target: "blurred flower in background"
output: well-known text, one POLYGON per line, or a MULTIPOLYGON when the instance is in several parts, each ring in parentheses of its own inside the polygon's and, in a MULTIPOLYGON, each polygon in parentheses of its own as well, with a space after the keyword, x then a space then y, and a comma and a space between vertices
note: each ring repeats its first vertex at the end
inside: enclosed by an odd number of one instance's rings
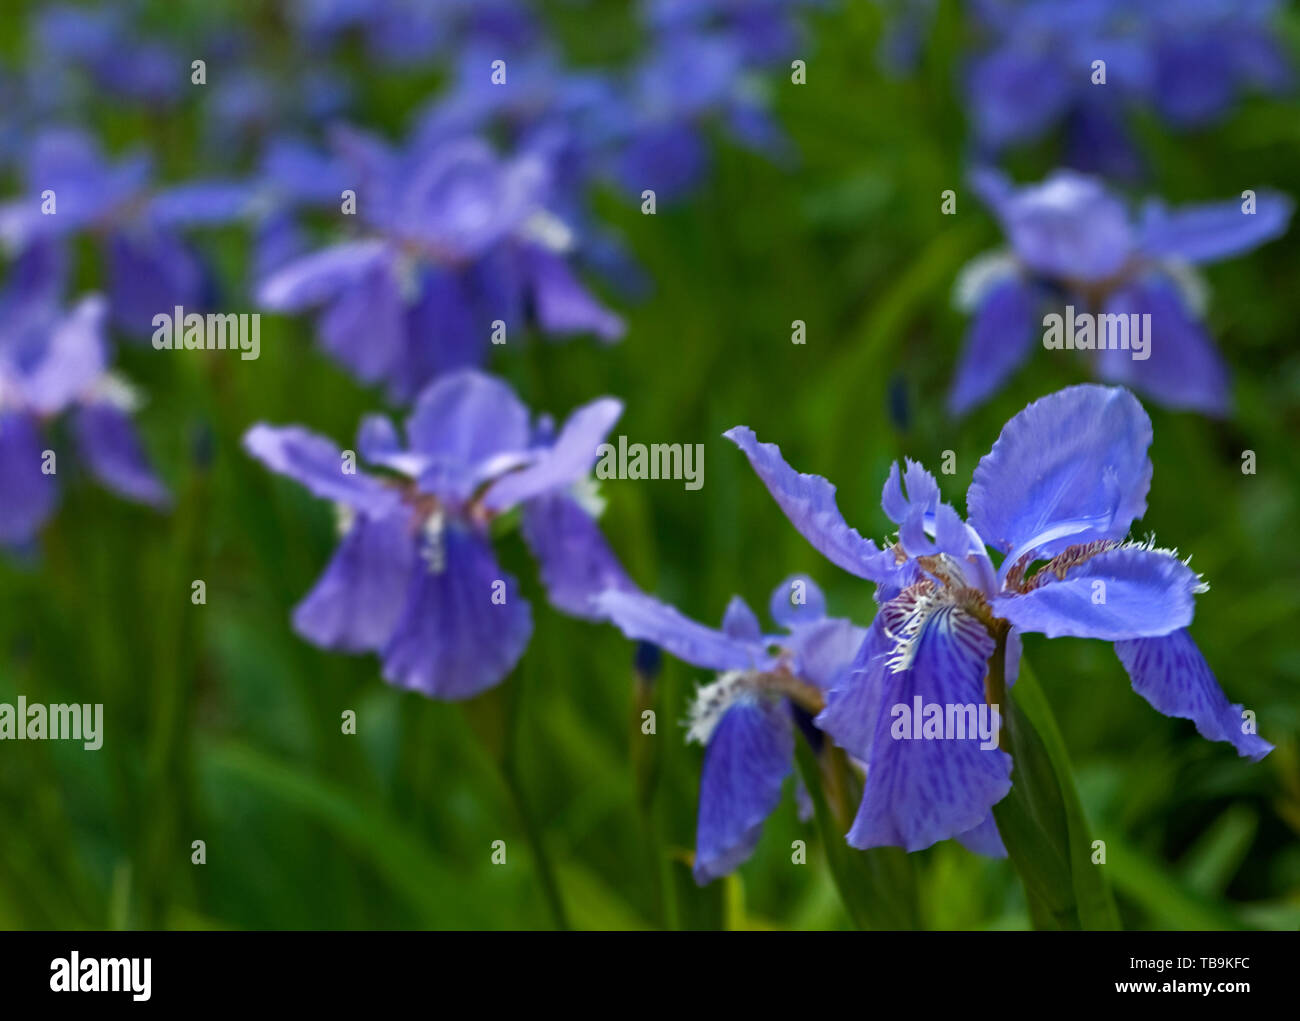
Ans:
POLYGON ((976 191, 994 213, 1010 243, 1010 251, 983 255, 967 266, 957 284, 957 304, 974 315, 948 399, 950 410, 959 415, 988 398, 1025 360, 1044 334, 1044 308, 1123 318, 1125 346, 1105 347, 1111 341, 1098 326, 1086 355, 1100 378, 1130 386, 1165 405, 1222 416, 1230 407, 1227 369, 1202 321, 1206 310, 1205 288, 1193 267, 1246 253, 1286 232, 1295 203, 1286 195, 1262 190, 1247 197, 1169 209, 1161 200, 1149 200, 1135 219, 1123 200, 1097 179, 1062 169, 1038 184, 1018 188, 997 171, 979 170, 971 177, 976 191), (1129 324, 1131 315, 1149 315, 1150 331, 1141 350, 1129 324))
POLYGON ((493 377, 467 371, 445 375, 422 392, 406 424, 406 445, 389 419, 371 415, 361 425, 356 444, 363 460, 392 474, 381 476, 357 471, 355 455, 300 427, 255 426, 245 435, 245 448, 268 467, 291 478, 340 507, 343 539, 320 581, 294 612, 294 626, 303 637, 324 648, 347 652, 378 652, 387 681, 438 698, 464 700, 500 682, 520 658, 532 634, 532 614, 513 577, 502 570, 492 551, 490 525, 516 507, 523 507, 524 531, 555 603, 567 612, 596 619, 590 597, 623 580, 622 571, 591 519, 600 508, 581 496, 601 442, 622 411, 620 402, 606 397, 576 410, 556 436, 544 421, 538 430, 509 386, 493 377))
POLYGON ((1279 6, 1272 0, 1153 0, 1139 4, 1116 0, 1057 3, 1050 0, 976 0, 970 5, 981 41, 965 73, 964 88, 977 145, 986 160, 1014 145, 1035 141, 1062 124, 1066 133, 1066 162, 1077 169, 1115 176, 1133 176, 1142 166, 1125 121, 1136 110, 1152 112, 1175 130, 1201 127, 1227 115, 1240 95, 1250 92, 1280 93, 1292 85, 1291 68, 1273 29, 1279 6))
POLYGON ((123 497, 160 508, 167 506, 169 496, 149 465, 130 417, 137 401, 133 390, 109 369, 105 301, 99 296, 84 297, 69 310, 61 306, 64 270, 57 251, 46 241, 31 246, 13 269, 0 299, 0 494, 0 544, 18 546, 32 541, 58 502, 58 453, 48 435, 56 423, 67 422, 80 458, 101 483, 123 497))

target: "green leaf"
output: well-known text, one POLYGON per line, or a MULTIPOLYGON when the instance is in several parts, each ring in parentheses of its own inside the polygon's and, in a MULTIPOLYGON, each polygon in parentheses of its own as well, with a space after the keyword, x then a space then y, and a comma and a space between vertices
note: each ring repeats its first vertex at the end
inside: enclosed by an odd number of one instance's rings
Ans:
POLYGON ((491 925, 490 908, 473 898, 462 879, 447 872, 430 846, 377 805, 360 803, 343 789, 319 780, 287 763, 280 762, 247 746, 232 743, 215 746, 204 756, 208 765, 282 802, 288 810, 298 811, 318 820, 367 860, 417 912, 429 928, 445 928, 449 916, 462 925, 491 925))
MULTIPOLYGON (((914 872, 909 856, 901 848, 885 847, 862 851, 852 848, 844 838, 845 822, 832 811, 823 789, 821 763, 804 741, 796 743, 796 757, 800 773, 814 804, 816 824, 824 846, 831 872, 845 907, 857 928, 872 930, 910 930, 920 928, 914 872)), ((828 755, 842 754, 840 750, 827 746, 828 755)))
POLYGON ((1092 838, 1074 783, 1069 757, 1049 705, 1027 661, 1022 659, 1019 676, 1013 690, 1001 696, 1003 717, 1014 762, 1012 791, 994 809, 995 819, 1011 859, 1025 885, 1035 928, 1083 929, 1118 929, 1118 917, 1102 865, 1092 864, 1092 838))

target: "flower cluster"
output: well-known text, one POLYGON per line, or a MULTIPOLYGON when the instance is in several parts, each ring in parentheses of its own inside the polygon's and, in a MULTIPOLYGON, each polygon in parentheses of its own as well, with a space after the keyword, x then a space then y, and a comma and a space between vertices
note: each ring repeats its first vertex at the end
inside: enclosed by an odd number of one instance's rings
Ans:
POLYGON ((523 535, 536 558, 553 604, 577 616, 596 617, 592 597, 627 580, 592 520, 599 509, 587 484, 598 446, 621 413, 621 403, 606 397, 576 410, 557 434, 548 420, 534 422, 507 384, 472 369, 443 375, 420 394, 406 423, 405 442, 388 417, 368 416, 358 430, 357 452, 382 475, 358 470, 354 454, 301 427, 257 424, 245 435, 245 448, 272 470, 289 477, 338 507, 343 538, 324 574, 293 614, 295 630, 322 649, 379 653, 387 681, 444 700, 468 698, 500 682, 516 664, 532 634, 532 613, 514 578, 501 568, 491 548, 491 526, 501 516, 521 507, 523 535))

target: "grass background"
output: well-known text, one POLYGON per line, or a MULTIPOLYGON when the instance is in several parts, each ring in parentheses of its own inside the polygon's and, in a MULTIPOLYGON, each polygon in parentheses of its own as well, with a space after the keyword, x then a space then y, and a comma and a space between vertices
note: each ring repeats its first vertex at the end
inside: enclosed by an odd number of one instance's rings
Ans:
MULTIPOLYGON (((535 608, 536 634, 521 665, 500 688, 470 704, 440 704, 384 685, 375 658, 324 654, 294 636, 288 615, 325 565, 335 539, 331 509, 246 458, 238 439, 253 421, 299 422, 348 443, 361 414, 384 405, 313 348, 308 322, 264 316, 260 361, 122 346, 117 364, 149 397, 137 420, 177 503, 165 516, 108 497, 60 460, 65 499, 34 560, 0 559, 0 701, 104 703, 105 746, 93 754, 68 741, 0 744, 0 925, 9 928, 542 928, 554 923, 528 832, 543 841, 573 926, 847 928, 814 828, 798 823, 790 796, 770 820, 754 858, 730 879, 697 890, 687 869, 701 756, 676 725, 702 672, 668 659, 651 692, 635 685, 631 645, 612 629, 571 620, 549 608, 518 535, 500 545, 535 608), (658 735, 644 737, 636 724, 646 704, 658 711, 658 735), (794 839, 808 841, 808 865, 790 864, 794 839), (190 603, 191 580, 206 581, 207 605, 190 603), (207 864, 191 865, 191 841, 206 841, 207 864), (340 733, 345 709, 357 711, 358 735, 340 733), (494 840, 506 841, 507 864, 490 863, 494 840)), ((513 343, 491 363, 533 408, 560 414, 604 392, 623 397, 630 441, 704 443, 705 487, 692 493, 679 482, 605 482, 604 531, 638 583, 698 618, 716 622, 733 592, 763 611, 771 588, 789 572, 808 571, 826 591, 833 612, 867 622, 871 589, 820 559, 789 526, 722 431, 741 422, 779 444, 792 464, 836 481, 845 517, 867 536, 888 533, 878 494, 890 461, 908 454, 937 472, 942 450, 956 452, 956 474, 939 480, 959 509, 972 471, 1006 419, 1031 399, 1085 377, 1067 354, 1039 352, 1006 390, 961 424, 941 409, 965 324, 949 300, 959 266, 1001 239, 964 183, 968 138, 956 80, 964 39, 956 4, 944 4, 919 68, 904 79, 882 75, 873 58, 882 25, 872 4, 855 3, 813 19, 807 86, 773 78, 773 102, 801 157, 785 169, 717 140, 710 177, 688 202, 650 217, 616 193, 598 195, 600 217, 622 231, 655 287, 647 301, 618 304, 630 327, 621 345, 513 343), (940 192, 958 191, 957 215, 940 215, 940 192), (793 319, 807 322, 807 344, 789 342, 793 319)), ((1153 490, 1141 529, 1189 554, 1210 585, 1191 628, 1231 699, 1254 709, 1275 753, 1254 765, 1147 706, 1105 643, 1029 638, 1025 645, 1062 728, 1126 926, 1151 928, 1300 927, 1300 650, 1299 359, 1295 337, 1299 259, 1294 235, 1209 271, 1211 328, 1235 374, 1236 415, 1224 423, 1147 406, 1155 425, 1153 490), (1242 450, 1256 451, 1258 474, 1241 474, 1242 450)), ((1300 118, 1294 101, 1251 100, 1213 131, 1177 135, 1138 117, 1134 126, 1150 165, 1144 189, 1175 201, 1223 198, 1266 185, 1300 195, 1300 118)), ((1029 924, 1018 881, 1007 862, 985 861, 948 842, 915 855, 927 927, 1018 928, 1029 924)), ((162 118, 100 104, 83 115, 115 151, 136 141, 153 146, 169 179, 204 173, 201 97, 162 118)), ((603 64, 636 48, 623 5, 553 3, 545 17, 573 62, 603 64)), ((386 73, 347 53, 362 123, 396 136, 439 72, 386 73)), ((245 309, 246 236, 236 230, 206 234, 198 244, 221 271, 223 308, 245 309)), ((1009 163, 1023 181, 1056 165, 1049 142, 1009 163)), ((150 12, 181 38, 202 28, 156 4, 150 12)), ((88 251, 78 273, 84 290, 104 279, 88 251)), ((229 4, 226 17, 263 16, 229 4)))

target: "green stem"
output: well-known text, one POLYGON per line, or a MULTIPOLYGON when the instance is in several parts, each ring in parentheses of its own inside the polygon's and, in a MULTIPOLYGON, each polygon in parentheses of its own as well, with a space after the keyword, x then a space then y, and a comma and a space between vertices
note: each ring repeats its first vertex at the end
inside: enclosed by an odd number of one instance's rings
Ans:
POLYGON ((539 827, 530 809, 514 764, 513 755, 508 755, 501 763, 502 774, 507 788, 524 827, 526 840, 530 846, 544 895, 557 929, 568 931, 569 925, 559 885, 539 827))

